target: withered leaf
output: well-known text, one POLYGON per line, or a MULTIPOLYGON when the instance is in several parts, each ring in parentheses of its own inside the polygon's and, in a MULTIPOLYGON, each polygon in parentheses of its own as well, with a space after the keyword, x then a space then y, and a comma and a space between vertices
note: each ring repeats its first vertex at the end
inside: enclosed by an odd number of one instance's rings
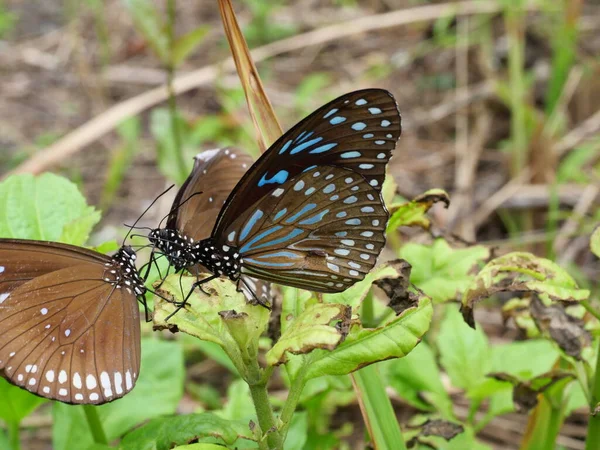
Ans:
POLYGON ((390 300, 388 306, 393 309, 397 316, 409 308, 418 306, 419 296, 409 291, 411 266, 406 260, 398 259, 390 263, 397 271, 399 275, 397 278, 384 278, 374 281, 375 285, 383 290, 390 300))
POLYGON ((409 427, 407 428, 420 428, 419 434, 407 442, 407 446, 411 448, 418 443, 434 448, 433 444, 429 442, 419 439, 422 437, 427 437, 431 436, 440 437, 448 441, 449 441, 464 431, 464 426, 449 421, 438 419, 429 419, 417 426, 409 427))
POLYGON ((566 354, 580 360, 583 348, 591 345, 591 337, 588 331, 584 330, 584 322, 567 314, 563 306, 557 303, 547 306, 542 301, 537 294, 533 294, 530 304, 530 312, 540 332, 550 336, 566 354))

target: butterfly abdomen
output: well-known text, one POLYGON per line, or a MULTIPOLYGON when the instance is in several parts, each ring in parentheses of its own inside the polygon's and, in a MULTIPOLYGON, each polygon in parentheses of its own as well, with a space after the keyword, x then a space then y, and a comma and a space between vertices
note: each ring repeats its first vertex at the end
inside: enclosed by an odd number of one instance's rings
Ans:
POLYGON ((201 264, 215 275, 224 275, 235 281, 239 280, 240 274, 240 269, 242 261, 238 248, 227 245, 217 245, 212 238, 208 238, 193 245, 194 264, 201 264))

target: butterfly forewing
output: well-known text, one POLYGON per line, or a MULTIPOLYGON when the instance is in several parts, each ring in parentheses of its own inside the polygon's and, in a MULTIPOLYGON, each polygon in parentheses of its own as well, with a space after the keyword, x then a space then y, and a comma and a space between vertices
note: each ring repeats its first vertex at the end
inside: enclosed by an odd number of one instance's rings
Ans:
POLYGON ((178 192, 173 205, 175 210, 170 214, 167 224, 167 228, 173 229, 197 241, 209 237, 213 229, 220 211, 232 190, 252 164, 253 160, 249 155, 242 151, 234 148, 226 148, 205 151, 199 154, 195 158, 193 170, 178 192), (185 200, 184 206, 180 208, 176 207, 185 200))
POLYGON ((400 115, 395 101, 389 92, 379 89, 368 89, 350 93, 336 99, 322 107, 296 125, 275 142, 252 167, 234 189, 217 221, 213 237, 223 236, 237 218, 245 213, 249 206, 253 205, 272 191, 297 176, 309 167, 328 165, 359 172, 376 192, 380 190, 385 176, 385 168, 401 132, 400 115))
MULTIPOLYGON (((46 267, 47 273, 36 276, 13 289, 0 305, 0 372, 11 382, 43 397, 78 404, 100 404, 119 398, 132 389, 139 373, 140 357, 140 341, 139 312, 136 295, 144 292, 133 263, 133 252, 122 250, 113 258, 73 246, 32 241, 0 240, 0 255, 22 250, 23 256, 37 255, 37 259, 27 258, 21 260, 21 271, 28 273, 40 273, 34 266, 39 263, 46 267), (62 260, 63 267, 53 269, 51 261, 54 256, 62 260)), ((14 276, 14 266, 6 265, 14 276)))
POLYGON ((247 211, 226 230, 226 245, 238 248, 242 258, 242 271, 270 281, 322 292, 340 292, 361 279, 372 269, 385 242, 384 232, 388 214, 379 194, 362 176, 352 171, 329 166, 320 166, 308 170, 277 188, 247 211))

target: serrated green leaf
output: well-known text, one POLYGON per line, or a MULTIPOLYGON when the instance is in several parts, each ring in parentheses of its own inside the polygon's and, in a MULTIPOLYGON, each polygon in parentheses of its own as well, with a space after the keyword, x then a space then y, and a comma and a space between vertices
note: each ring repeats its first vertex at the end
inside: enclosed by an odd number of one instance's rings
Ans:
POLYGON ((0 237, 57 241, 80 245, 84 243, 91 230, 100 218, 100 214, 87 205, 86 201, 75 184, 64 178, 50 173, 46 173, 37 177, 27 174, 11 176, 0 184, 0 237))
POLYGON ((538 257, 530 253, 524 252, 513 252, 494 259, 486 264, 469 285, 463 296, 462 303, 463 316, 468 323, 473 326, 472 310, 476 302, 502 291, 517 292, 534 292, 548 295, 552 300, 573 301, 579 301, 587 299, 590 294, 589 290, 579 289, 575 280, 562 268, 550 260, 538 257))
POLYGON ((421 289, 437 303, 456 299, 470 284, 473 278, 472 271, 483 261, 489 257, 489 249, 482 246, 474 246, 462 249, 452 249, 444 239, 436 239, 431 246, 410 243, 403 246, 398 253, 400 257, 407 260, 412 266, 411 282, 421 289))
POLYGON ((19 423, 39 406, 47 400, 36 396, 23 389, 10 384, 5 379, 0 378, 0 410, 0 418, 7 423, 14 424, 19 423))
POLYGON ((443 189, 431 189, 413 199, 412 201, 397 205, 390 206, 390 218, 388 222, 387 229, 388 233, 396 229, 401 226, 419 226, 425 229, 429 229, 431 224, 429 219, 426 215, 427 212, 435 203, 442 202, 447 208, 450 202, 448 194, 443 189))
POLYGON ((169 39, 164 24, 161 19, 159 11, 155 7, 153 2, 146 0, 123 0, 124 5, 129 12, 134 22, 136 29, 143 35, 145 39, 164 65, 170 64, 169 55, 169 39))
POLYGON ((331 322, 344 320, 347 314, 348 307, 340 304, 318 303, 309 307, 296 317, 277 342, 266 354, 267 365, 277 365, 287 362, 288 358, 287 353, 298 354, 307 354, 315 349, 320 348, 332 350, 338 345, 344 335, 331 322))
POLYGON ((247 423, 229 421, 208 413, 157 418, 152 420, 143 426, 127 434, 122 441, 119 448, 125 450, 167 450, 172 448, 174 444, 184 444, 196 439, 211 437, 228 445, 233 445, 239 439, 254 440, 247 423))
POLYGON ((594 230, 594 231, 591 236, 590 243, 590 247, 592 252, 599 258, 600 258, 600 227, 599 227, 594 230))
POLYGON ((171 57, 173 66, 175 67, 179 66, 196 47, 200 44, 207 34, 210 29, 208 26, 201 26, 177 38, 174 43, 171 57))
MULTIPOLYGON (((156 297, 154 312, 154 322, 155 328, 169 328, 176 325, 178 330, 203 340, 215 343, 224 349, 241 375, 245 375, 245 367, 243 362, 250 355, 256 355, 258 351, 258 338, 267 328, 269 317, 269 310, 259 305, 252 305, 247 302, 245 297, 231 281, 219 278, 202 285, 203 290, 211 295, 207 295, 198 289, 194 290, 185 308, 180 310, 166 322, 165 319, 177 309, 173 304, 156 297), (243 332, 238 330, 232 334, 226 319, 219 313, 223 312, 234 312, 242 316, 236 326, 243 328, 243 332), (242 334, 246 336, 243 340, 244 345, 242 348, 236 338, 241 339, 242 334)), ((193 283, 197 281, 196 277, 180 277, 180 275, 170 275, 163 283, 158 293, 167 298, 173 298, 180 302, 190 290, 193 283)))
MULTIPOLYGON (((179 343, 171 341, 161 341, 154 339, 142 339, 142 346, 140 374, 135 387, 128 395, 114 402, 99 406, 97 410, 107 437, 110 442, 135 426, 149 419, 174 413, 183 394, 184 370, 183 352, 179 343)), ((53 406, 54 425, 53 430, 53 449, 58 450, 68 450, 82 447, 93 442, 82 406, 73 406, 55 402, 53 406)))
POLYGON ((420 342, 406 357, 383 362, 389 386, 393 388, 400 396, 404 400, 415 407, 424 410, 436 410, 440 412, 442 417, 449 420, 453 418, 452 407, 452 402, 441 381, 442 376, 438 367, 434 353, 426 342, 420 342))
POLYGON ((450 378, 453 385, 469 392, 486 380, 485 374, 489 372, 491 364, 489 347, 487 337, 480 329, 471 329, 462 319, 456 308, 448 307, 437 338, 437 345, 440 355, 440 361, 450 378))
POLYGON ((417 307, 408 309, 379 328, 371 329, 363 329, 357 325, 352 328, 345 341, 332 351, 316 350, 311 357, 310 365, 307 370, 307 378, 311 378, 324 375, 344 375, 365 366, 379 361, 406 356, 418 343, 429 327, 433 311, 431 300, 422 296, 417 307))

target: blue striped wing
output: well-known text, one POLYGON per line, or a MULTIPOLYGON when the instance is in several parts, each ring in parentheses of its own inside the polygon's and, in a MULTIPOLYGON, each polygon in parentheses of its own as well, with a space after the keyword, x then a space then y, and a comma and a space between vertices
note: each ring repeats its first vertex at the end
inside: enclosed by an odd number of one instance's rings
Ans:
POLYGON ((242 273, 270 281, 320 292, 340 292, 363 278, 373 267, 381 250, 385 244, 385 230, 388 214, 379 192, 361 175, 350 170, 331 166, 319 166, 307 170, 294 178, 280 185, 250 209, 246 210, 226 231, 225 244, 238 248, 242 258, 242 273))

